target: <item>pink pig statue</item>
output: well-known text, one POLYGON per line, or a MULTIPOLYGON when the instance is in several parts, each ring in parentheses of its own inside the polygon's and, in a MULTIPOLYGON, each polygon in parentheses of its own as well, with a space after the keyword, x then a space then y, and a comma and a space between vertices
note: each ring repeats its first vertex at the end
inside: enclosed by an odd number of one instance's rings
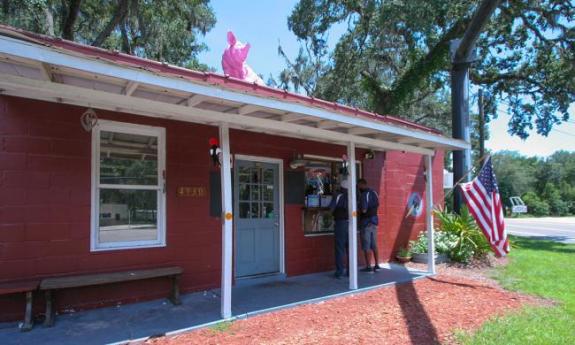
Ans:
POLYGON ((224 73, 232 77, 247 81, 248 82, 254 82, 261 85, 266 85, 263 81, 248 65, 245 61, 247 57, 250 47, 250 43, 244 44, 237 40, 233 32, 229 31, 227 35, 228 46, 225 50, 222 57, 222 66, 224 73))

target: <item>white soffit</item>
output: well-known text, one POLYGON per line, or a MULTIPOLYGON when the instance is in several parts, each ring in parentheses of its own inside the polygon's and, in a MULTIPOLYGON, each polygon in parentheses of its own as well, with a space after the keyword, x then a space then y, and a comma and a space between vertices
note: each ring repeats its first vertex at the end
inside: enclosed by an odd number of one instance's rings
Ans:
POLYGON ((89 106, 126 111, 151 116, 149 112, 174 113, 165 117, 188 121, 213 124, 227 122, 234 127, 262 131, 268 129, 274 132, 324 141, 343 143, 351 141, 362 147, 397 150, 433 155, 434 148, 458 150, 468 148, 469 143, 414 129, 347 115, 297 103, 268 98, 222 88, 218 86, 202 84, 178 76, 165 76, 149 71, 127 67, 91 57, 72 55, 56 49, 7 37, 0 35, 0 72, 2 76, 0 87, 7 94, 47 100, 51 98, 59 99, 64 103, 80 103, 89 106), (203 102, 226 105, 227 109, 208 106, 203 102), (399 138, 395 141, 389 141, 388 137, 399 138), (222 109, 218 111, 208 109, 222 109))

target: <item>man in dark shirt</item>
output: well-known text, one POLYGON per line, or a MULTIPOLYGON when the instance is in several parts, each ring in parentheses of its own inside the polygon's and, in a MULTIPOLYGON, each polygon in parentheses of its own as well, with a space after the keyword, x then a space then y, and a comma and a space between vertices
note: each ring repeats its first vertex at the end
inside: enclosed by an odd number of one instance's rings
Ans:
POLYGON ((336 267, 335 278, 340 279, 344 273, 345 265, 346 251, 348 247, 348 233, 349 225, 348 202, 348 183, 346 179, 341 182, 341 191, 336 195, 334 197, 331 202, 330 207, 335 223, 334 235, 335 241, 335 259, 336 267))
POLYGON ((361 178, 358 182, 358 187, 360 191, 359 208, 360 212, 359 225, 362 247, 365 257, 366 267, 360 271, 365 272, 372 273, 380 269, 378 257, 377 238, 377 233, 378 219, 377 212, 379 205, 379 199, 378 194, 367 186, 367 181, 361 178), (371 266, 369 251, 373 251, 374 260, 375 260, 373 269, 371 266))

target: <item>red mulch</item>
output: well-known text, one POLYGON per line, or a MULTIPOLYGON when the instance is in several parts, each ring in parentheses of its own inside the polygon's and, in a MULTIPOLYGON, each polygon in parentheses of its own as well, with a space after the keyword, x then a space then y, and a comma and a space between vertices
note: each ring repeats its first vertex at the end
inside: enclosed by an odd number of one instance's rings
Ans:
POLYGON ((477 328, 489 318, 519 307, 525 303, 535 303, 534 299, 524 295, 503 290, 489 283, 453 275, 439 275, 435 277, 422 279, 414 282, 370 291, 315 304, 306 305, 233 322, 226 330, 203 329, 170 337, 151 339, 146 343, 157 344, 329 344, 435 344, 441 342, 451 342, 453 333, 457 329, 472 330, 477 328))

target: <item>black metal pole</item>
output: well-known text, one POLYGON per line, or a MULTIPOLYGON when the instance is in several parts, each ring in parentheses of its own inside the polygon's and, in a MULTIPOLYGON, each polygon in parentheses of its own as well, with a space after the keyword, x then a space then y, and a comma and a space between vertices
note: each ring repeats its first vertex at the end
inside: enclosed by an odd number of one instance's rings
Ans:
MULTIPOLYGON (((469 109, 468 95, 469 73, 468 64, 454 64, 452 69, 451 82, 452 94, 451 92, 452 110, 452 134, 454 138, 461 139, 470 143, 469 120, 469 109)), ((459 181, 470 168, 470 161, 467 157, 469 150, 458 150, 453 152, 453 171, 454 181, 459 181)), ((460 191, 456 189, 454 195, 454 211, 458 214, 463 200, 460 191)), ((464 177, 463 181, 467 181, 464 177)))
MULTIPOLYGON (((473 55, 475 43, 483 27, 494 11, 499 4, 500 0, 484 0, 477 9, 463 37, 460 41, 452 42, 454 49, 452 49, 451 91, 452 111, 452 134, 454 138, 464 140, 470 143, 469 126, 469 104, 468 100, 469 78, 469 66, 476 59, 473 55)), ((471 169, 471 154, 470 150, 453 151, 453 165, 454 181, 458 181, 463 178, 464 183, 469 179, 462 176, 471 169)), ((458 188, 454 193, 454 211, 459 213, 462 202, 462 197, 458 188)))
POLYGON ((478 91, 478 100, 479 132, 479 157, 477 158, 481 159, 485 154, 485 121, 484 117, 483 98, 483 90, 480 88, 478 91))

